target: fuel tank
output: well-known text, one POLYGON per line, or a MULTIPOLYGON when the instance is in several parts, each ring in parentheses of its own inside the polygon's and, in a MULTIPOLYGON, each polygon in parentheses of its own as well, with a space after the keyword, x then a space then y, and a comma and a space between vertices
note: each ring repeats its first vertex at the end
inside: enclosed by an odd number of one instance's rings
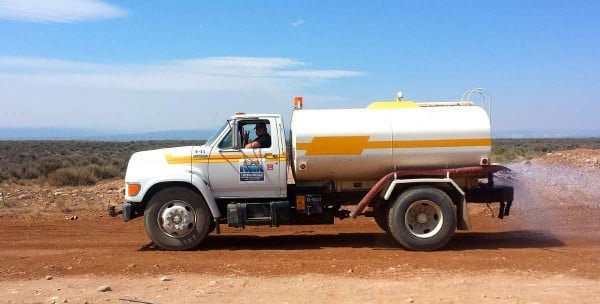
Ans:
POLYGON ((380 105, 362 109, 309 110, 299 109, 293 111, 291 122, 292 165, 296 182, 377 180, 387 173, 404 168, 452 168, 479 165, 488 161, 491 153, 490 120, 485 110, 476 105, 422 105, 410 102, 395 102, 392 106, 380 105))

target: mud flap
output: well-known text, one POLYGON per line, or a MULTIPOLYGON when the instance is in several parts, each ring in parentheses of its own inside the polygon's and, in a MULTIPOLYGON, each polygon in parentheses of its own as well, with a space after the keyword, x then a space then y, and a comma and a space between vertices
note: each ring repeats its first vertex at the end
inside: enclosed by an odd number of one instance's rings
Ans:
POLYGON ((466 201, 467 200, 463 197, 461 201, 457 206, 457 226, 458 230, 469 230, 470 228, 470 218, 466 201))

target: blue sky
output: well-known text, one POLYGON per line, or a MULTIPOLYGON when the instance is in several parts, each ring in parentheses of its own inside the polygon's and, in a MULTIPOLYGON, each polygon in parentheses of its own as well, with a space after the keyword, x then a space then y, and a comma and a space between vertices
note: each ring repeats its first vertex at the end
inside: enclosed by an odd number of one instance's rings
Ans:
POLYGON ((397 90, 402 90, 407 99, 420 101, 457 100, 466 89, 484 87, 492 94, 493 130, 498 131, 529 130, 538 132, 579 131, 600 131, 596 116, 600 113, 600 100, 597 92, 600 87, 600 1, 205 1, 0 0, 0 127, 59 127, 99 129, 123 132, 212 128, 234 112, 279 113, 289 116, 294 95, 303 95, 306 108, 364 107, 373 100, 393 99, 397 90))

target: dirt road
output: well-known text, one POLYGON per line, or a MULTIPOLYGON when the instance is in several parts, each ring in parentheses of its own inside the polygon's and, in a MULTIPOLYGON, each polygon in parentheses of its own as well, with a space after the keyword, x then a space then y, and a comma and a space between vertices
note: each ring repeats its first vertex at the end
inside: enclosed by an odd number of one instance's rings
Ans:
MULTIPOLYGON (((514 165, 518 174, 517 199, 509 217, 501 220, 491 216, 495 211, 480 205, 469 206, 475 230, 458 232, 444 250, 433 252, 410 252, 399 248, 394 241, 380 230, 371 218, 347 219, 331 226, 292 226, 277 228, 250 228, 243 230, 223 227, 221 236, 211 235, 199 250, 184 252, 166 252, 154 248, 145 234, 140 218, 128 223, 104 215, 103 208, 67 208, 70 212, 49 212, 39 216, 18 216, 6 211, 0 220, 0 302, 11 303, 93 303, 109 301, 121 303, 134 299, 155 303, 239 303, 251 301, 301 303, 329 302, 428 303, 600 303, 600 200, 591 183, 585 186, 586 179, 598 180, 598 168, 584 164, 574 166, 572 161, 559 166, 546 161, 514 165), (113 291, 97 292, 99 285, 110 285, 113 291), (78 219, 70 219, 75 212, 78 219)), ((72 200, 81 200, 81 196, 73 195, 72 200)))

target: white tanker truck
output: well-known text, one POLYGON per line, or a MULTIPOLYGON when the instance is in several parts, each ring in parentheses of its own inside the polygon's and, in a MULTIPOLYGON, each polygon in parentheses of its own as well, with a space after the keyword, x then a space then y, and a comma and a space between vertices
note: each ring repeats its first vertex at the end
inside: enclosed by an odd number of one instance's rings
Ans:
POLYGON ((156 245, 166 250, 186 250, 196 247, 213 231, 220 233, 219 224, 242 228, 251 225, 273 226, 286 225, 334 224, 334 218, 372 216, 377 224, 403 247, 412 250, 436 250, 447 244, 457 229, 469 229, 468 203, 500 203, 499 218, 508 215, 513 199, 513 187, 494 185, 493 173, 507 168, 491 164, 490 118, 485 109, 469 100, 472 93, 481 93, 482 101, 490 101, 480 88, 469 92, 459 102, 418 103, 401 100, 400 92, 397 101, 375 102, 363 109, 304 110, 301 97, 295 97, 288 144, 281 116, 276 114, 238 114, 231 116, 219 130, 203 145, 172 148, 134 153, 128 163, 125 180, 125 198, 120 211, 110 205, 109 212, 113 217, 121 213, 125 222, 143 215, 147 234, 156 245), (270 145, 258 148, 246 148, 244 141, 246 133, 254 134, 254 129, 264 125, 270 135, 270 145))

